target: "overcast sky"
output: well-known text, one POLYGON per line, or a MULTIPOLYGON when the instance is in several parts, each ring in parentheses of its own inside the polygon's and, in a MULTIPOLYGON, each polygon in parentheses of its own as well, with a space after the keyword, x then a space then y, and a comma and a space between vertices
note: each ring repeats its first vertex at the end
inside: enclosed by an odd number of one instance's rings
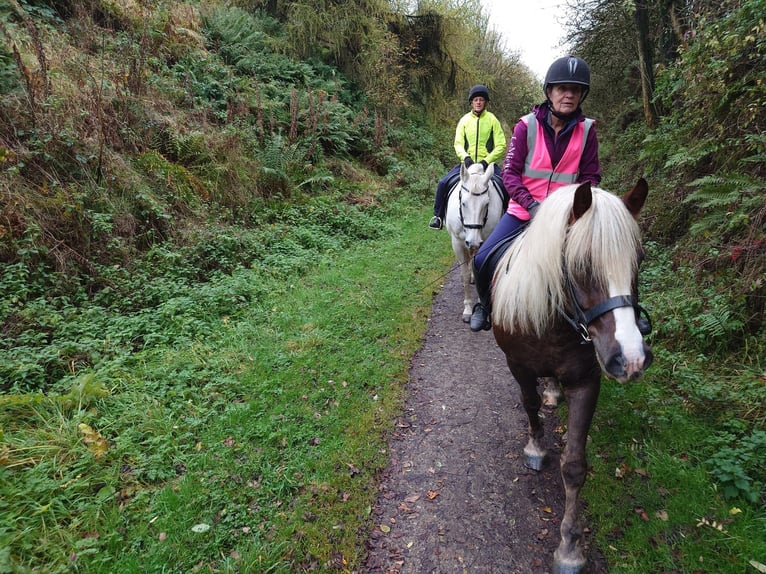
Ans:
POLYGON ((561 0, 481 0, 490 18, 490 25, 501 34, 505 40, 507 48, 520 53, 522 61, 542 80, 549 66, 556 58, 565 55, 559 44, 563 35, 560 22, 565 9, 565 3, 561 0))

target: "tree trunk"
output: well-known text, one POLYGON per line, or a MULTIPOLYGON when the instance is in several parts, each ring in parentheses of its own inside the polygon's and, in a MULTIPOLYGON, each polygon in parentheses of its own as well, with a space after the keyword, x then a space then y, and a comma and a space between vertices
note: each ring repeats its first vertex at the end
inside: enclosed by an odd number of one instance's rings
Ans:
POLYGON ((635 15, 638 43, 639 71, 641 76, 642 96, 643 108, 646 125, 650 128, 656 127, 657 123, 657 113, 652 101, 653 97, 654 83, 652 50, 649 38, 649 17, 647 0, 635 0, 635 15))

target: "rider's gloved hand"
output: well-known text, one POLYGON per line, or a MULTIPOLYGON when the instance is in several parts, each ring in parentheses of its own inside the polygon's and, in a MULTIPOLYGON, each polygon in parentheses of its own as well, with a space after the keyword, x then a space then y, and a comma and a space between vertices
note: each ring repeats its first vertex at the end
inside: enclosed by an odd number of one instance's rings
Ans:
POLYGON ((481 163, 485 171, 486 171, 487 167, 488 167, 488 163, 484 160, 483 160, 479 163, 481 163))
POLYGON ((474 162, 470 156, 466 156, 464 160, 464 164, 466 168, 470 167, 474 162))
POLYGON ((530 219, 534 218, 535 215, 540 206, 539 202, 536 201, 536 200, 532 200, 534 201, 528 205, 527 210, 530 216, 530 219))

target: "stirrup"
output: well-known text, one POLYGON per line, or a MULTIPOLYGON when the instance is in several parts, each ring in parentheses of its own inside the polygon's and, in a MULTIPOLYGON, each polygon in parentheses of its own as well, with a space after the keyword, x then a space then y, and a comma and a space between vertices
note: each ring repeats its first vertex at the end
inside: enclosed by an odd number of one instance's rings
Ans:
POLYGON ((428 226, 433 229, 438 230, 442 229, 443 225, 441 217, 435 216, 430 220, 428 226))

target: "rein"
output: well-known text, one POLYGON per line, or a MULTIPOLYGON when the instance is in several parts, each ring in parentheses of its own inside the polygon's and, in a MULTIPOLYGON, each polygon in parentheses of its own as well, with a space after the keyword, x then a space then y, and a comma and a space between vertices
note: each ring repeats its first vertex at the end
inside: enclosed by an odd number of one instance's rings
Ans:
MULTIPOLYGON (((467 229, 482 229, 485 227, 488 217, 489 209, 485 210, 483 223, 479 224, 466 224, 464 221, 462 206, 462 195, 464 190, 468 191, 466 187, 461 182, 461 187, 459 193, 459 211, 460 221, 462 226, 467 229)), ((479 197, 489 192, 490 186, 489 184, 486 189, 482 192, 477 194, 476 193, 468 192, 472 195, 479 197)))
POLYGON ((631 295, 620 295, 608 298, 587 310, 583 309, 575 296, 573 284, 568 274, 565 274, 566 285, 574 312, 574 317, 570 316, 562 307, 559 311, 563 317, 583 339, 582 344, 591 343, 591 338, 587 329, 588 325, 599 317, 615 309, 623 307, 631 307, 636 311, 638 329, 642 336, 648 335, 652 329, 652 324, 648 313, 638 302, 637 298, 631 295))

